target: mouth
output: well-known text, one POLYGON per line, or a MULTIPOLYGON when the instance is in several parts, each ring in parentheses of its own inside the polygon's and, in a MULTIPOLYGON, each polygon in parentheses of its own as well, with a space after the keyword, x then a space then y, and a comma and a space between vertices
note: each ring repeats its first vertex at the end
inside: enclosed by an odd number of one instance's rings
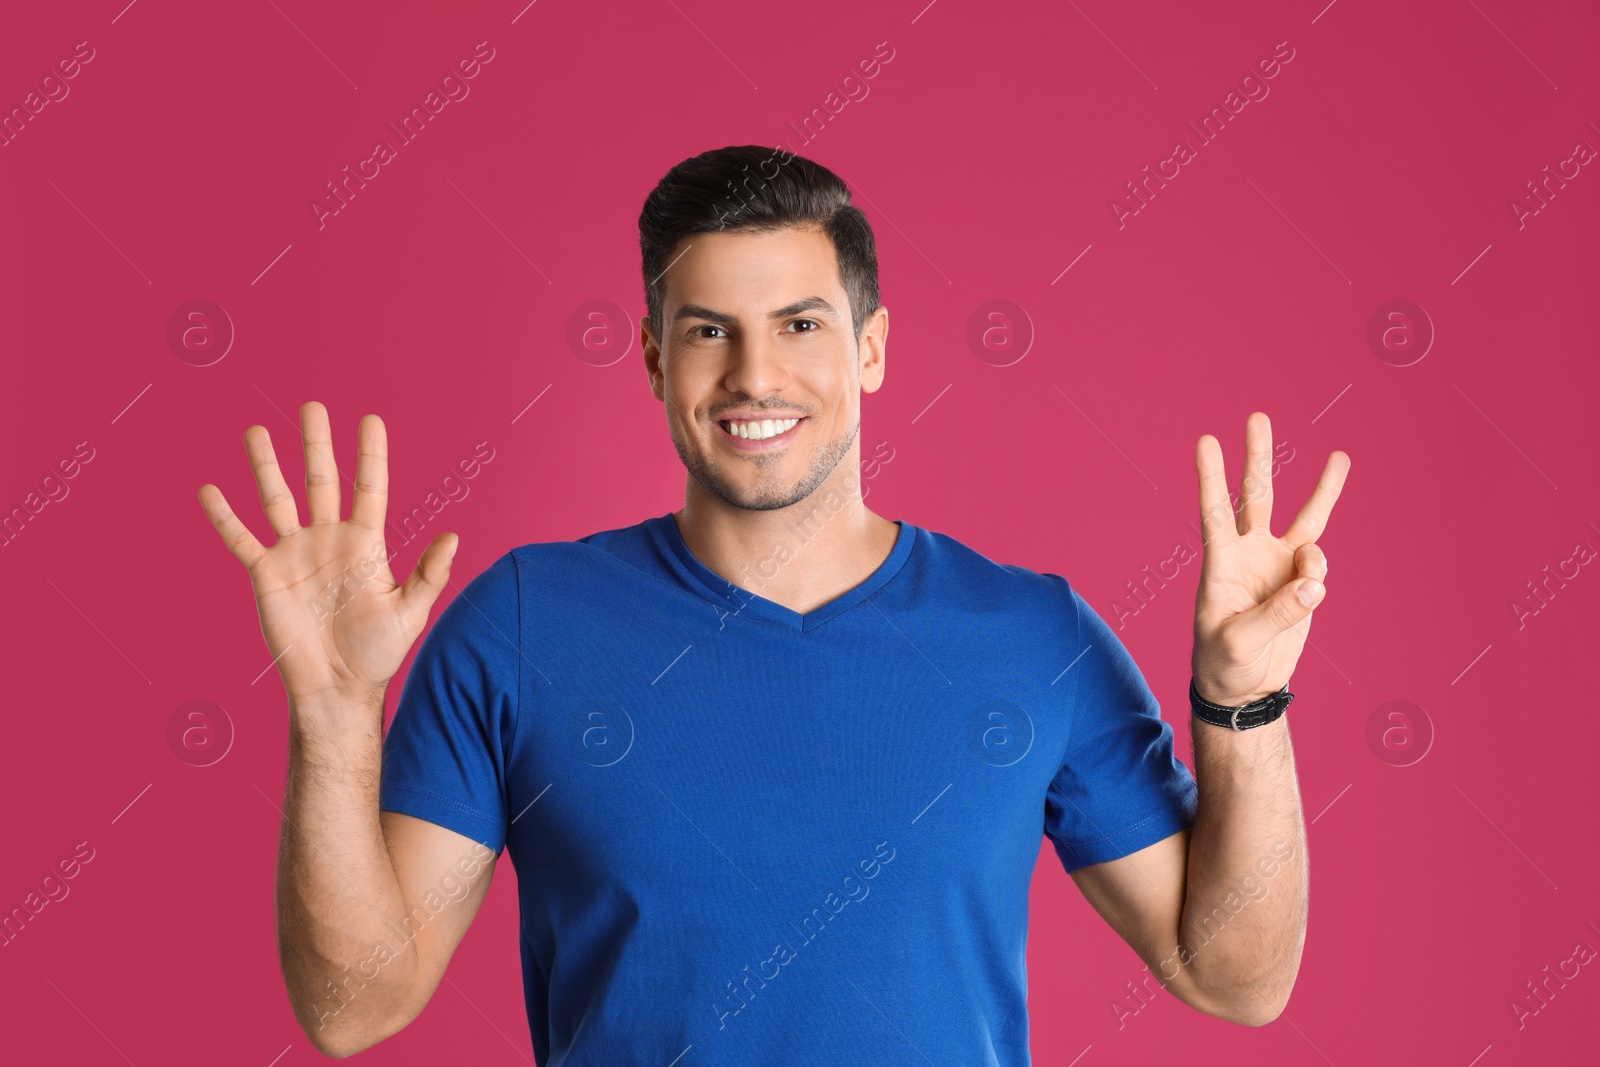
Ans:
POLYGON ((782 419, 756 420, 720 420, 716 423, 723 438, 736 450, 747 452, 764 452, 785 447, 796 438, 806 419, 802 417, 782 419))

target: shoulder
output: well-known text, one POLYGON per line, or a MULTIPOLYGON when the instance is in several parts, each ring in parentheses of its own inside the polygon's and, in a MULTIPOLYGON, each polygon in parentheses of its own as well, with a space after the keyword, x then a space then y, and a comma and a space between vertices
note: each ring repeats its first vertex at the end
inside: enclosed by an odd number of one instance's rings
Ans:
POLYGON ((919 527, 919 545, 926 579, 956 595, 962 596, 970 607, 1022 617, 1022 621, 1065 619, 1072 631, 1077 629, 1077 595, 1064 575, 1011 563, 1002 563, 980 550, 947 533, 919 527))
POLYGON ((572 540, 558 540, 526 543, 511 549, 495 566, 505 565, 525 581, 535 581, 552 590, 592 578, 596 571, 615 566, 648 550, 650 540, 645 521, 633 525, 594 532, 572 540))
POLYGON ((923 542, 924 554, 929 566, 965 582, 1004 589, 1017 594, 1059 595, 1061 588, 1068 581, 1059 574, 1039 571, 1019 564, 1003 563, 952 535, 925 527, 919 527, 919 539, 923 542))
POLYGON ((531 542, 514 547, 490 569, 501 572, 494 580, 517 587, 522 595, 521 606, 523 625, 560 632, 583 622, 598 623, 622 608, 635 614, 659 611, 658 604, 674 596, 689 596, 674 589, 662 575, 669 569, 668 550, 659 537, 659 520, 648 519, 633 525, 598 531, 573 540, 531 542))
POLYGON ((596 590, 613 588, 614 570, 622 561, 601 547, 613 535, 624 535, 628 529, 605 531, 575 540, 523 543, 507 550, 467 580, 459 569, 450 577, 458 588, 440 613, 432 631, 435 642, 500 647, 515 642, 517 634, 542 625, 546 619, 568 618, 579 603, 604 600, 596 590))

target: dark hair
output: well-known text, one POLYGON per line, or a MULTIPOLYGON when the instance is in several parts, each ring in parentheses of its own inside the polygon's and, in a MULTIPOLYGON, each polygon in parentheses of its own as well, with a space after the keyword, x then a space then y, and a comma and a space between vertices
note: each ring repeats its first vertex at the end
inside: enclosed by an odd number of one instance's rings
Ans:
POLYGON ((835 247, 841 281, 850 301, 854 332, 858 339, 866 319, 879 305, 878 268, 873 231, 863 212, 852 204, 848 188, 836 174, 817 163, 781 149, 750 145, 713 149, 679 163, 665 175, 647 197, 638 221, 648 319, 658 339, 663 336, 665 277, 674 248, 685 238, 708 232, 766 232, 795 227, 820 226, 835 247))

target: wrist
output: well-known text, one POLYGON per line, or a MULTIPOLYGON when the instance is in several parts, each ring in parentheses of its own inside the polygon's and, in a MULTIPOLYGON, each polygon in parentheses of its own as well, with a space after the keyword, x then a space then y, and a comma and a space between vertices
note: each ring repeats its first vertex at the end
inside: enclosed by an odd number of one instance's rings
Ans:
POLYGON ((314 713, 357 707, 376 707, 381 705, 387 690, 388 682, 349 689, 332 687, 308 694, 296 695, 292 693, 287 696, 290 709, 314 713))
POLYGON ((1199 674, 1195 674, 1192 679, 1195 690, 1203 700, 1220 706, 1235 707, 1263 699, 1275 693, 1277 689, 1267 690, 1257 690, 1243 693, 1230 690, 1208 680, 1199 674))
POLYGON ((1236 731, 1251 729, 1269 724, 1281 718, 1294 698, 1287 685, 1258 698, 1226 704, 1208 698, 1200 691, 1198 679, 1192 676, 1189 691, 1192 715, 1204 722, 1236 731))
POLYGON ((354 693, 325 692, 305 697, 291 697, 289 701, 291 734, 312 736, 332 740, 344 735, 363 736, 370 732, 374 722, 381 733, 386 686, 354 693))

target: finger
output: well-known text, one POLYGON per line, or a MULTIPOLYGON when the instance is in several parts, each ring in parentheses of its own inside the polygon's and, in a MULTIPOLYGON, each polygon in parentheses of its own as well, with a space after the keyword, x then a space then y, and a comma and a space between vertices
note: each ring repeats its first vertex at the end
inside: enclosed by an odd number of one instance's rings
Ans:
POLYGON ((448 580, 452 561, 459 544, 459 536, 448 532, 441 535, 428 545, 402 587, 402 611, 411 625, 411 632, 420 632, 433 605, 448 580))
POLYGON ((388 492, 387 447, 385 427, 380 417, 372 413, 362 417, 358 432, 358 467, 351 514, 351 522, 373 531, 380 531, 385 522, 388 492))
POLYGON ((1300 545, 1293 556, 1297 577, 1314 579, 1325 582, 1328 569, 1328 561, 1320 547, 1312 542, 1300 545))
POLYGON ((266 550, 230 508, 220 490, 215 485, 208 483, 199 488, 198 495, 201 506, 215 527, 229 551, 252 571, 257 563, 265 554, 266 550))
POLYGON ((1270 419, 1265 413, 1257 411, 1248 416, 1246 432, 1246 461, 1241 483, 1241 504, 1237 518, 1237 528, 1240 533, 1253 532, 1269 533, 1272 502, 1271 466, 1272 460, 1272 440, 1270 419))
POLYGON ((246 429, 244 434, 247 451, 257 482, 264 511, 271 526, 280 539, 300 530, 296 502, 286 483, 276 457, 269 433, 263 426, 255 425, 246 429))
POLYGON ((304 443, 309 526, 338 523, 340 519, 340 496, 339 477, 334 457, 329 418, 326 408, 320 402, 310 401, 301 406, 301 431, 304 443))
POLYGON ((1312 494, 1283 538, 1290 548, 1297 548, 1301 545, 1318 540, 1324 531, 1331 511, 1339 496, 1350 466, 1348 454, 1335 450, 1330 456, 1312 494))
MULTIPOLYGON (((1244 640, 1249 647, 1263 647, 1281 633, 1304 622, 1325 597, 1326 587, 1319 578, 1301 574, 1280 588, 1273 596, 1248 612, 1249 620, 1243 620, 1244 640)), ((1325 558, 1321 562, 1325 572, 1325 558)), ((1297 562, 1302 557, 1297 553, 1297 562)))
POLYGON ((1237 537, 1232 506, 1227 492, 1224 462, 1220 444, 1212 434, 1201 435, 1197 444, 1196 457, 1199 480, 1199 499, 1204 542, 1208 544, 1214 539, 1229 541, 1237 537))

